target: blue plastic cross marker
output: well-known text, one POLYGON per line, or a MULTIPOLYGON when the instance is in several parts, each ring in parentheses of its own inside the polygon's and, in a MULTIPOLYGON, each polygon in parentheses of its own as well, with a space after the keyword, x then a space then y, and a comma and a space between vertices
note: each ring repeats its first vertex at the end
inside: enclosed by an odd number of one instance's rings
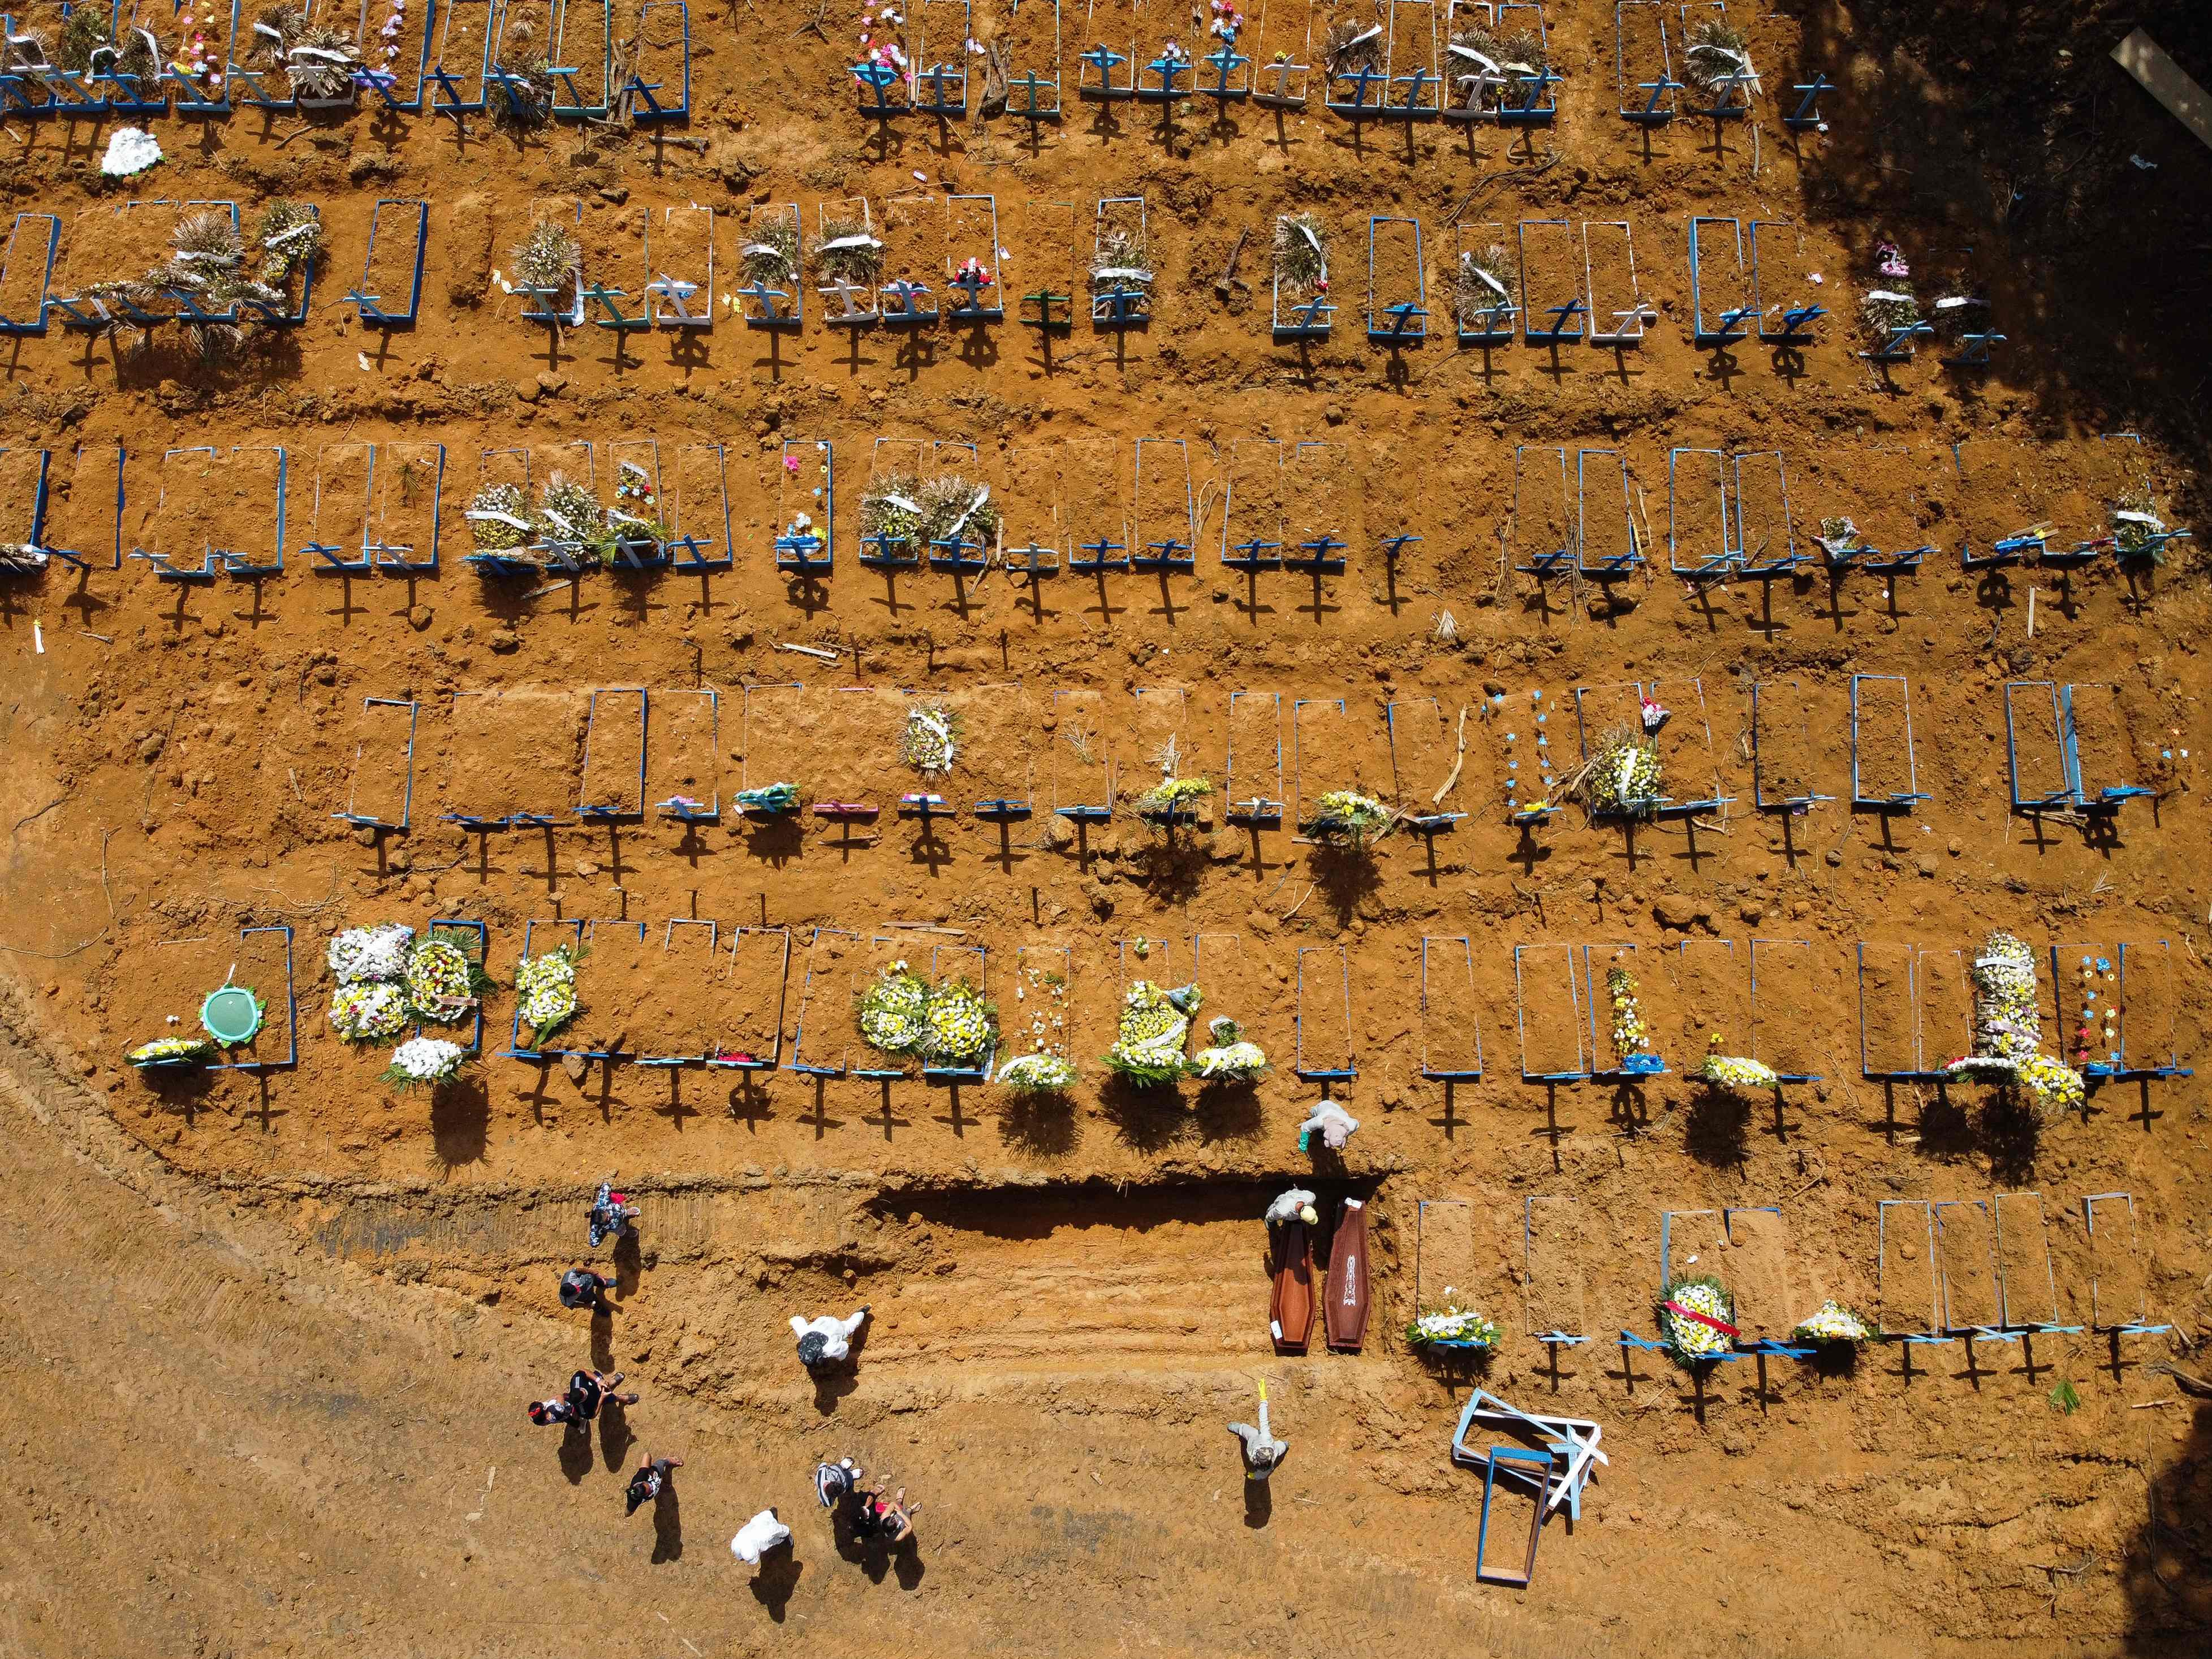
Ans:
POLYGON ((939 62, 920 76, 919 82, 929 88, 927 98, 917 100, 914 106, 916 112, 934 116, 941 121, 966 114, 966 76, 961 69, 939 62), (945 93, 948 81, 952 84, 953 94, 949 100, 945 93))
POLYGON ((987 307, 981 302, 984 292, 994 286, 991 278, 971 268, 953 278, 951 285, 962 297, 952 302, 951 315, 969 321, 998 321, 1003 319, 1003 307, 994 305, 987 307))
POLYGON ((1620 112, 1623 118, 1641 125, 1660 125, 1668 124, 1674 119, 1675 112, 1672 107, 1660 108, 1660 101, 1668 92, 1684 89, 1684 83, 1663 75, 1655 82, 1640 83, 1638 89, 1647 91, 1650 95, 1643 108, 1622 108, 1620 112))
POLYGON ((1100 538, 1091 543, 1077 544, 1077 550, 1087 556, 1068 560, 1070 571, 1085 574, 1126 571, 1131 568, 1128 557, 1110 558, 1109 554, 1125 554, 1125 544, 1100 538))
POLYGON ((1135 96, 1141 101, 1167 103, 1188 95, 1190 88, 1176 86, 1177 77, 1189 77, 1194 66, 1187 57, 1171 57, 1164 53, 1145 66, 1143 74, 1154 77, 1156 84, 1147 87, 1139 80, 1135 96))
POLYGON ((1009 81, 1006 111, 1010 114, 1032 122, 1060 120, 1062 112, 1059 104, 1059 88, 1057 81, 1043 78, 1030 70, 1009 81), (1049 102, 1041 102, 1039 97, 1041 90, 1050 94, 1049 102), (1021 95, 1019 101, 1014 96, 1018 92, 1021 95))
POLYGON ((1388 326, 1379 326, 1371 320, 1368 329, 1369 341, 1396 347, 1425 339, 1426 309, 1409 300, 1388 306, 1382 314, 1389 319, 1388 326))
POLYGON ((1097 70, 1099 79, 1097 86, 1083 85, 1079 88, 1080 96, 1092 100, 1115 100, 1129 99, 1133 95, 1134 87, 1115 87, 1112 78, 1113 70, 1128 60, 1124 55, 1116 53, 1102 42, 1079 56, 1079 63, 1097 70))
POLYGON ((1497 112, 1496 119, 1502 125, 1534 125, 1551 122, 1557 114, 1556 99, 1545 97, 1548 88, 1563 81, 1564 77, 1546 68, 1518 77, 1516 84, 1522 95, 1518 104, 1508 102, 1497 112))
POLYGON ((1281 561, 1282 568, 1319 574, 1340 574, 1346 568, 1346 562, 1340 555, 1348 544, 1325 531, 1313 538, 1296 544, 1296 557, 1286 550, 1281 561))
POLYGON ((1919 337, 1932 337, 1934 331, 1932 325, 1924 320, 1916 320, 1909 324, 1892 325, 1887 328, 1884 339, 1879 349, 1861 352, 1861 356, 1869 361, 1880 362, 1896 362, 1911 361, 1913 356, 1911 342, 1919 337))
POLYGON ((887 92, 893 87, 902 84, 902 76, 889 65, 872 62, 850 67, 860 95, 860 108, 861 113, 882 121, 902 116, 907 112, 907 106, 890 103, 887 92), (869 93, 873 93, 873 102, 867 101, 869 93))
POLYGON ((1103 330, 1120 330, 1148 325, 1151 314, 1144 303, 1148 296, 1143 287, 1117 285, 1093 295, 1093 327, 1103 330))
POLYGON ((919 569, 922 563, 921 556, 913 550, 907 538, 885 532, 879 532, 860 537, 862 550, 858 556, 860 563, 872 568, 892 569, 919 569), (866 550, 872 546, 874 552, 866 550))
POLYGON ((1787 345, 1811 343, 1811 336, 1806 331, 1813 321, 1828 313, 1826 308, 1815 303, 1777 307, 1782 325, 1778 328, 1770 328, 1763 313, 1760 318, 1758 335, 1763 343, 1787 345))
POLYGON ((1824 72, 1817 72, 1814 82, 1794 84, 1791 90, 1802 95, 1800 103, 1793 112, 1782 118, 1786 127, 1799 131, 1826 125, 1817 106, 1821 92, 1836 90, 1835 83, 1828 81, 1824 72))
POLYGON ((1228 77, 1250 63, 1249 58, 1236 52, 1231 44, 1224 42, 1218 50, 1200 61, 1214 72, 1213 84, 1198 87, 1197 91, 1224 104, 1246 99, 1249 95, 1249 88, 1230 86, 1228 77))
POLYGON ((1364 66, 1355 72, 1331 76, 1330 93, 1324 96, 1325 107, 1332 112, 1357 119, 1383 113, 1382 103, 1369 104, 1367 100, 1368 90, 1379 81, 1388 86, 1387 76, 1370 66, 1364 66), (1352 100, 1347 104, 1333 96, 1335 83, 1340 81, 1351 83, 1353 89, 1352 100))
POLYGON ((939 317, 937 308, 921 307, 916 302, 931 292, 926 284, 899 277, 881 289, 880 319, 886 327, 917 327, 935 322, 939 317))

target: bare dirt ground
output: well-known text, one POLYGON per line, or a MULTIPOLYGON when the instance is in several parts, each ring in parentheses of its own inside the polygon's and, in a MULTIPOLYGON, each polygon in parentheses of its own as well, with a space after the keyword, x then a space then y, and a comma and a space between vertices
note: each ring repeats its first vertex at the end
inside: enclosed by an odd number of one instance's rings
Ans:
MULTIPOLYGON (((273 484, 235 464, 212 480, 162 453, 283 445, 286 568, 281 577, 158 582, 143 562, 0 580, 8 1445, 16 1524, 0 1531, 0 1648, 32 1654, 562 1653, 606 1640, 671 1657, 885 1641, 931 1650, 2197 1653, 2212 1628, 2212 1416, 2156 1364, 2202 1375, 2210 1178, 2201 1078, 2111 1084, 2039 1127, 1971 1089, 1870 1080, 1899 1006, 1861 974, 1903 946, 1970 948, 1991 928, 2171 964, 2130 989, 2138 1022, 2186 1065, 2211 1057, 2201 563, 1962 567, 2003 535, 2101 529, 2112 435, 2136 432, 2160 513, 2212 520, 2199 477, 2210 155, 2104 60, 2135 21, 2211 78, 2201 18, 2108 8, 1802 5, 1748 21, 1768 94, 1749 123, 1680 122, 1649 145, 1615 115, 1610 8, 1549 9, 1560 115, 1527 137, 1074 99, 1073 9, 1063 19, 1067 118, 885 135, 851 107, 858 8, 694 9, 693 121, 661 137, 560 124, 520 137, 474 119, 167 116, 150 184, 103 187, 91 124, 11 118, 7 190, 62 224, 53 294, 148 249, 96 215, 133 195, 236 202, 249 221, 270 196, 319 203, 331 232, 307 324, 226 367, 55 327, 10 343, 0 422, 10 453, 49 450, 49 544, 196 549, 219 529, 267 535, 273 484), (380 1084, 387 1051, 348 1049, 328 1030, 323 949, 340 926, 481 920, 509 982, 529 926, 603 928, 580 1029, 637 1052, 773 1043, 811 1058, 850 1000, 814 930, 984 948, 1003 1015, 1017 951, 1066 952, 1085 1079, 1070 1103, 1024 1108, 995 1090, 495 1058, 434 1103, 380 1084), (1876 1346, 1853 1368, 1723 1366, 1704 1387, 1609 1340, 1649 1326, 1663 1213, 1778 1206, 1788 1318, 1824 1296, 1908 1322, 1925 1244, 1881 1255, 1882 1205, 2039 1196, 2049 1323, 2106 1323, 2139 1285, 2153 1334, 1876 1346), (990 192, 1008 311, 1036 284, 1076 294, 1100 199, 1142 195, 1158 279, 1147 330, 793 337, 740 328, 723 301, 757 209, 990 192), (462 507, 526 446, 534 475, 657 447, 664 487, 723 445, 734 568, 708 575, 595 575, 532 598, 471 571, 462 507), (1505 1330, 1485 1386, 1603 1421, 1613 1464, 1524 1593, 1474 1579, 1480 1480, 1444 1457, 1468 1377, 1425 1364, 1401 1333, 1442 1284, 1469 1291, 1505 1330), (1792 292, 1847 312, 1893 240, 1935 292, 1985 292, 2007 337, 1986 373, 1927 343, 1887 372, 1832 319, 1803 353, 1693 350, 1686 228, 1692 215, 1781 224, 1792 292), (1193 574, 887 579, 854 559, 877 439, 963 441, 1019 533, 1129 539, 1173 519, 1188 465, 1193 574), (1618 287, 1606 226, 1629 226, 1654 321, 1641 348, 1455 349, 1443 289, 1462 228, 1595 227, 1590 277, 1618 287), (492 276, 544 198, 577 198, 589 258, 642 264, 714 209, 711 333, 548 339, 492 276), (1504 823, 1505 786, 1572 753, 1587 707, 1650 684, 1674 710, 1669 779, 1730 802, 1692 823, 1504 823), (1270 1352, 1261 1213, 1295 1182, 1370 1199, 1376 1316, 1363 1354, 1270 1352), (1786 468, 1791 535, 1832 514, 1933 551, 1916 574, 1676 581, 1703 524, 1678 450, 1744 455, 1750 521, 1778 524, 1759 456, 1786 468), (1276 1067, 1252 1090, 1176 1099, 1099 1086, 1115 1000, 1132 962, 1164 982, 1196 974, 1276 1067), (2080 687, 2085 767, 2158 790, 2108 828, 2008 812, 2006 684, 2080 687), (1668 1075, 1546 1085, 1543 1045, 1590 1042, 1588 1005, 1540 988, 1568 946, 1633 944, 1668 1075), (443 445, 438 573, 377 579, 313 573, 372 442, 416 490, 443 445), (122 1063, 234 966, 273 999, 258 1054, 298 1064, 152 1087, 122 1063), (1225 569, 1258 444, 1342 445, 1285 481, 1287 521, 1341 531, 1342 574, 1225 569), (429 200, 422 313, 411 330, 366 330, 342 302, 380 198, 429 200), (1294 837, 1299 802, 1356 783, 1468 815, 1451 835, 1334 863, 1294 837), (1898 815, 1848 811, 1853 675, 1909 680, 1914 786, 1930 798, 1898 815), (915 1549, 842 1559, 806 1486, 816 1456, 850 1453, 925 1504, 915 1549), (1329 223, 1338 311, 1331 340, 1271 344, 1267 246, 1275 214, 1310 206, 1329 223), (685 828, 654 816, 578 823, 575 806, 790 782, 876 821, 685 828), (619 1261, 621 1314, 590 1337, 558 1271, 584 1253, 581 1199, 613 1167, 646 1206, 641 1253, 619 1261), (1366 340, 1367 218, 1419 218, 1431 337, 1417 351, 1366 340), (941 696, 975 746, 933 831, 887 810, 917 784, 895 757, 910 694, 941 696), (584 1447, 528 1425, 520 1409, 580 1364, 624 1369, 646 1396, 584 1447), (1747 1112, 1683 1075, 1711 1026, 1818 1076, 1747 1112), (1537 528, 1575 515, 1586 548, 1630 545, 1648 564, 1626 581, 1537 581, 1511 568, 1537 528), (1218 787, 1203 823, 1169 841, 1126 805, 1170 738, 1218 787), (769 544, 834 445, 834 577, 789 584, 769 544), (793 1364, 787 1316, 866 1303, 876 1315, 853 1376, 817 1387, 793 1364), (1264 1379, 1292 1446, 1268 1504, 1249 1501, 1223 1429, 1264 1379), (1298 1150, 1300 1042, 1363 1124, 1341 1157, 1298 1150), (749 1580, 730 1534, 774 1504, 797 1531, 793 1561, 749 1580), (685 1457, 672 1499, 624 1522, 620 1490, 641 1446, 685 1457), (1831 77, 1830 132, 1792 137, 1778 118, 1794 82, 1831 77), (2131 1194, 2138 1248, 2093 1250, 2087 1200, 2131 1194), (1421 1074, 1478 1021, 1485 1077, 1450 1087, 1421 1074), (1578 1299, 1595 1340, 1556 1356, 1529 1338, 1578 1299), (1785 817, 1754 809, 1778 778, 1846 799, 1785 817), (1253 791, 1286 803, 1280 830, 1228 824, 1219 803, 1253 791), (1048 811, 1114 784, 1124 804, 1079 836, 1048 811), (485 836, 441 813, 551 812, 559 825, 485 836), (409 798, 408 832, 356 831, 331 815, 409 798), (410 767, 365 698, 417 703, 410 767), (1528 1243, 1528 1200, 1572 1199, 1577 1220, 1528 1243), (1003 832, 968 809, 1018 793, 1037 815, 1003 832), (594 689, 649 688, 641 747, 632 703, 594 689)), ((1863 686, 1862 766, 1869 789, 1899 766, 1902 722, 1863 686)), ((507 1047, 513 994, 495 991, 484 1048, 507 1047)), ((2031 773, 2049 757, 2021 713, 2013 744, 2031 773)), ((1413 270, 1379 226, 1378 281, 1413 270)))

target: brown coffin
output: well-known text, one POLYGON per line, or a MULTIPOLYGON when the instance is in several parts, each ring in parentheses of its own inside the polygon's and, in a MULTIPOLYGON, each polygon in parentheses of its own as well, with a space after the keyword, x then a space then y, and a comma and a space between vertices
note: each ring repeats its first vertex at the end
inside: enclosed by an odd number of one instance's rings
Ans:
POLYGON ((1369 1315, 1370 1294, 1367 1243, 1367 1217, 1364 1201, 1347 1199, 1343 1202, 1334 1237, 1322 1298, 1327 1344, 1331 1350, 1356 1352, 1362 1347, 1369 1315))
POLYGON ((1307 1351, 1314 1308, 1314 1296, 1307 1228, 1302 1222, 1294 1221, 1275 1230, 1270 1323, 1276 1352, 1303 1356, 1307 1351))

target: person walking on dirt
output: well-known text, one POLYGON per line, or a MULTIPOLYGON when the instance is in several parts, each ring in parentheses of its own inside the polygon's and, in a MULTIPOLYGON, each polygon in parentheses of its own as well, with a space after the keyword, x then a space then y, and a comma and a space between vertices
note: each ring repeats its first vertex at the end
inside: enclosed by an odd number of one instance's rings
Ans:
POLYGON ((571 1309, 590 1308, 595 1317, 611 1316, 615 1310, 614 1305, 607 1298, 606 1292, 614 1286, 614 1281, 580 1265, 565 1272, 560 1283, 559 1298, 563 1306, 571 1309))
POLYGON ((1240 1439, 1246 1467, 1247 1480, 1267 1480, 1288 1453, 1287 1442, 1272 1437, 1266 1386, 1263 1379, 1259 1385, 1258 1426, 1232 1422, 1228 1425, 1230 1431, 1240 1439))
POLYGON ((576 1408, 569 1404, 566 1398, 557 1397, 531 1402, 526 1410, 532 1424, 541 1426, 558 1425, 574 1425, 579 1422, 576 1408))
POLYGON ((623 1380, 623 1373, 603 1374, 589 1370, 580 1370, 573 1375, 566 1400, 580 1423, 595 1420, 604 1399, 611 1399, 627 1407, 637 1404, 640 1397, 636 1392, 620 1394, 615 1392, 623 1380))
POLYGON ((590 1248, 597 1249, 610 1237, 635 1232, 634 1224, 640 1212, 626 1194, 613 1190, 614 1171, 599 1185, 589 1210, 588 1228, 590 1248))
POLYGON ((869 1308, 864 1305, 854 1315, 843 1319, 828 1316, 809 1321, 795 1316, 788 1322, 797 1339, 799 1358, 811 1373, 817 1373, 849 1357, 851 1340, 868 1316, 869 1308))
POLYGON ((632 1514, 644 1504, 656 1500, 671 1478, 673 1468, 682 1466, 684 1460, 678 1458, 654 1459, 648 1449, 642 1455, 641 1462, 626 1489, 627 1514, 632 1514))

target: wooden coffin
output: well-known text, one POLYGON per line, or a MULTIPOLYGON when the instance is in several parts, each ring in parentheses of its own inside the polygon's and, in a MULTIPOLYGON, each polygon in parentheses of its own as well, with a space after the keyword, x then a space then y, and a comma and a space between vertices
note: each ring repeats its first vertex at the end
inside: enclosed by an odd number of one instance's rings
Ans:
POLYGON ((1328 1347, 1335 1351, 1358 1352, 1362 1347, 1369 1316, 1370 1298, 1367 1214, 1363 1200, 1344 1200, 1333 1240, 1323 1295, 1323 1315, 1328 1347))
POLYGON ((1277 1353, 1302 1355, 1307 1352, 1314 1308, 1314 1294, 1307 1227, 1301 1222, 1292 1221, 1275 1230, 1270 1328, 1277 1353))

